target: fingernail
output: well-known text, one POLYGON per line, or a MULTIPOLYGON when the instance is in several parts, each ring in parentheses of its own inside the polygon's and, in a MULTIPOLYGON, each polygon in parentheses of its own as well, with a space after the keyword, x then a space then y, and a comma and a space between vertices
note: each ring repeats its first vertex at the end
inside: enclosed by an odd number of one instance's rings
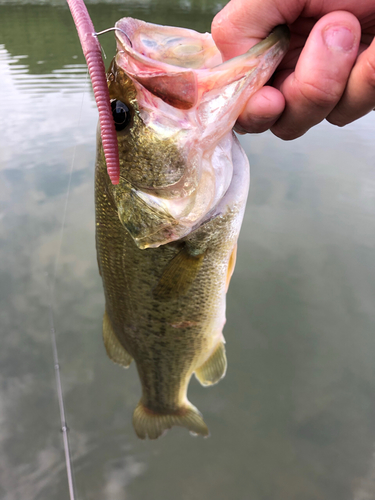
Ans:
POLYGON ((234 127, 233 127, 235 132, 241 135, 244 135, 248 133, 247 130, 245 130, 242 126, 237 123, 236 123, 234 127))
POLYGON ((354 36, 350 29, 345 27, 339 26, 329 26, 324 30, 323 35, 324 41, 328 48, 338 50, 349 52, 353 48, 354 44, 354 36))

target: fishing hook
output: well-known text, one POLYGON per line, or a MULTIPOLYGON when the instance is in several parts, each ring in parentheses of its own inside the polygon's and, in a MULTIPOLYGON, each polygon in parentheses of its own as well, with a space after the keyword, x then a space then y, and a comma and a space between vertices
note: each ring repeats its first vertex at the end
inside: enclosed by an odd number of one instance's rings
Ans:
POLYGON ((117 27, 112 27, 110 28, 109 28, 99 32, 95 32, 94 35, 97 36, 111 31, 115 31, 117 30, 121 32, 127 39, 132 49, 133 47, 133 45, 130 39, 126 33, 121 29, 117 27))

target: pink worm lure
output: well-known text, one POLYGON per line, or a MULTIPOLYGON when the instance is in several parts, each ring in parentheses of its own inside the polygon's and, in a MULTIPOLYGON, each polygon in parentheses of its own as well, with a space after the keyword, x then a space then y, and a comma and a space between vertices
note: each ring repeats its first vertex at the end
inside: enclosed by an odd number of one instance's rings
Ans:
POLYGON ((107 166, 107 171, 113 185, 118 184, 119 180, 120 171, 117 136, 113 119, 112 114, 104 64, 102 59, 101 48, 92 22, 83 0, 67 0, 78 34, 84 55, 87 63, 96 102, 98 109, 103 148, 107 166))

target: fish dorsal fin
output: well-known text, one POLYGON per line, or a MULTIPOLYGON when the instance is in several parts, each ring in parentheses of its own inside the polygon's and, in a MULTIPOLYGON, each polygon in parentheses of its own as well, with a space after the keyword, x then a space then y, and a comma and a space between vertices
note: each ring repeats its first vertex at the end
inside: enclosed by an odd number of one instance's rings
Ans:
POLYGON ((121 365, 126 368, 128 368, 133 358, 130 355, 121 344, 116 336, 109 318, 106 311, 103 318, 103 339, 107 354, 112 361, 121 365))
POLYGON ((185 295, 193 283, 202 264, 204 259, 205 253, 194 255, 190 253, 189 249, 186 245, 182 250, 180 250, 166 266, 160 279, 153 291, 153 295, 160 300, 168 300, 173 297, 179 297, 185 295))
POLYGON ((186 427, 192 434, 199 435, 206 437, 209 435, 209 431, 200 412, 192 405, 188 402, 176 411, 172 413, 161 414, 148 409, 140 402, 136 408, 133 415, 133 426, 138 437, 142 439, 149 437, 149 439, 156 439, 174 426, 186 427))
POLYGON ((227 367, 227 362, 224 343, 221 340, 215 349, 215 350, 204 364, 195 371, 195 376, 203 386, 207 386, 215 384, 221 379, 225 376, 226 371, 227 367))

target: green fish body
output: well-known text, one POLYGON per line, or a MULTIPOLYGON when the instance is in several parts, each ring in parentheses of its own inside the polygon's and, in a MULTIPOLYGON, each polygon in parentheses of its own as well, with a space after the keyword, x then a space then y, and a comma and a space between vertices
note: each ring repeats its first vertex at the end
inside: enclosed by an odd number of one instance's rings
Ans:
POLYGON ((108 176, 100 136, 98 140, 95 189, 96 211, 96 240, 99 270, 103 280, 106 304, 103 325, 104 342, 109 358, 127 368, 134 358, 142 385, 142 396, 133 416, 133 424, 138 437, 155 439, 172 426, 183 426, 195 434, 207 436, 209 432, 201 414, 187 399, 188 385, 193 372, 203 386, 215 384, 225 375, 227 365, 222 331, 225 323, 225 299, 230 279, 235 265, 237 242, 246 202, 249 182, 249 170, 247 158, 232 131, 233 125, 248 97, 267 81, 287 48, 288 36, 284 28, 279 28, 264 41, 244 55, 224 63, 210 36, 178 28, 163 27, 126 18, 116 23, 118 50, 107 75, 115 120, 117 124, 120 165, 120 183, 112 186, 108 176))

